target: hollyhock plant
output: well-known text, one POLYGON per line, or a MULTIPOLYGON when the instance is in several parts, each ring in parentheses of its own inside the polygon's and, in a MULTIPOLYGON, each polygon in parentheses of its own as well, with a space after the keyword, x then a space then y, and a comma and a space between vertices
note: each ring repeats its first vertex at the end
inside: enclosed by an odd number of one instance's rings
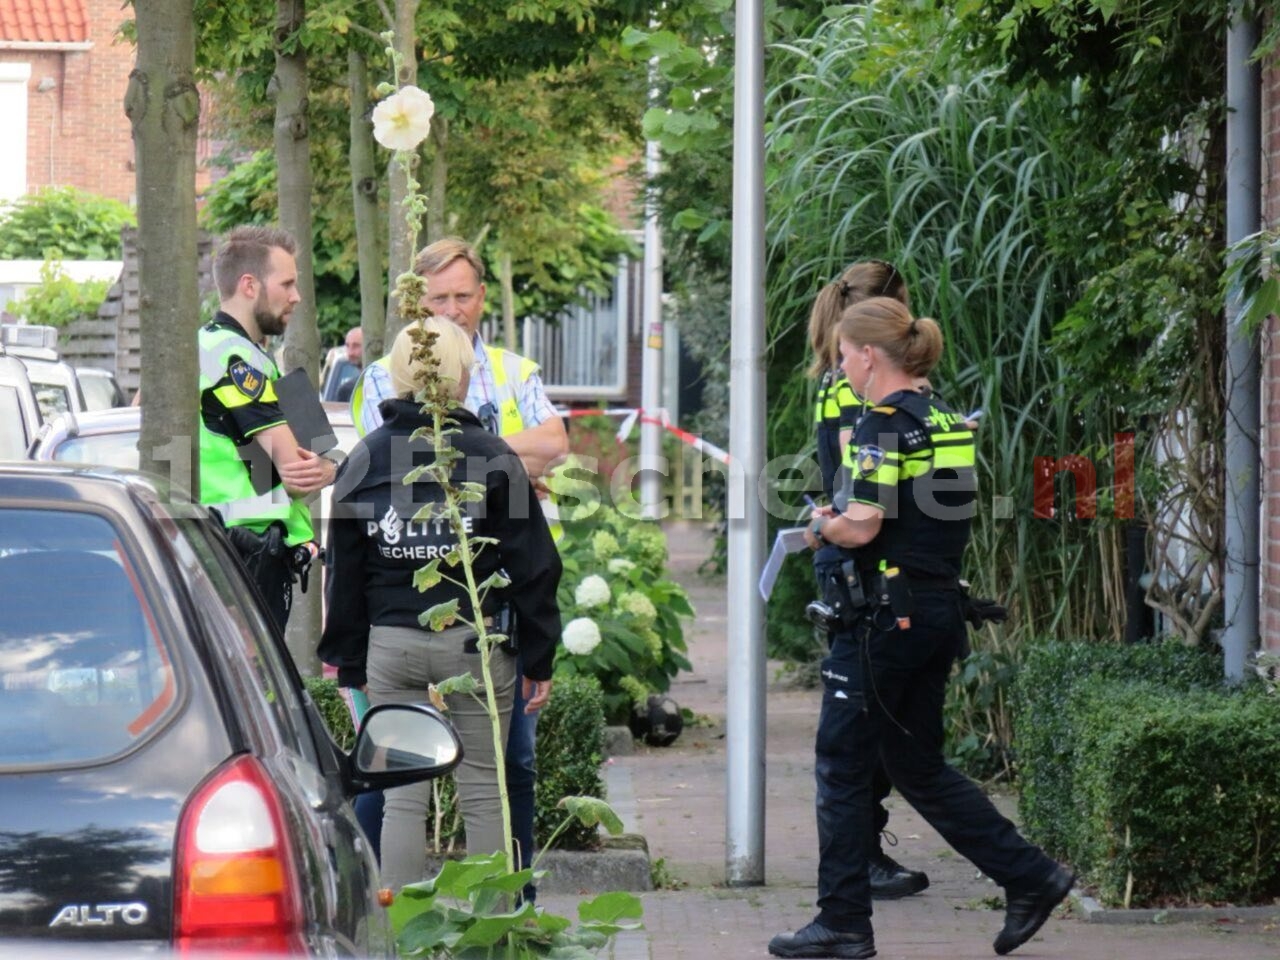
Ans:
POLYGON ((429 94, 417 87, 410 85, 401 88, 377 104, 372 113, 375 140, 386 148, 394 150, 415 150, 429 134, 435 106, 429 94))

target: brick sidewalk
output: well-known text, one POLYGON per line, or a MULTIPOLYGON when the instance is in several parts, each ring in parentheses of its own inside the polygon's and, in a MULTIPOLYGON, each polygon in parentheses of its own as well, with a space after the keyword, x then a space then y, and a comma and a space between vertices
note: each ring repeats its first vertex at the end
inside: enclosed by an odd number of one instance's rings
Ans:
MULTIPOLYGON (((766 945, 772 934, 803 925, 813 916, 816 893, 816 838, 812 748, 819 698, 817 690, 795 690, 778 683, 771 668, 767 697, 765 886, 730 889, 725 887, 724 733, 727 602, 723 578, 705 578, 696 572, 710 545, 705 527, 687 523, 668 526, 673 576, 689 588, 699 616, 688 630, 692 673, 678 677, 670 693, 677 702, 712 722, 686 729, 674 746, 614 759, 610 780, 624 786, 621 805, 631 827, 646 836, 651 855, 680 886, 643 895, 645 932, 621 937, 611 951, 615 960, 749 960, 768 957, 766 945)), ((1002 923, 1001 891, 954 852, 896 793, 891 799, 890 829, 900 838, 893 855, 906 865, 927 871, 932 886, 922 895, 874 907, 878 957, 911 960, 960 960, 993 957, 991 942, 1002 923)), ((1263 960, 1280 957, 1280 908, 1274 918, 1247 922, 1128 925, 1089 922, 1062 909, 1013 956, 1078 960, 1263 960)), ((1001 799, 1002 809, 1013 815, 1013 802, 1001 799)))

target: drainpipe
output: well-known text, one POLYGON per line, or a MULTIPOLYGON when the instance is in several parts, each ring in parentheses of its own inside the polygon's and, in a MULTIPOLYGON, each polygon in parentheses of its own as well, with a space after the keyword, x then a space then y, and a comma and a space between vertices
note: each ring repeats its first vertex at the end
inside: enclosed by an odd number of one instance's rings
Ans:
MULTIPOLYGON (((1243 328, 1240 291, 1232 291, 1227 297, 1225 314, 1227 350, 1226 375, 1227 412, 1225 428, 1225 513, 1224 628, 1222 638, 1225 678, 1233 684, 1242 681, 1249 655, 1256 649, 1259 640, 1260 416, 1260 375, 1258 335, 1243 328)), ((1259 40, 1257 21, 1241 16, 1241 4, 1237 3, 1227 37, 1227 167, 1226 241, 1229 246, 1260 230, 1261 192, 1260 69, 1249 59, 1259 40)))

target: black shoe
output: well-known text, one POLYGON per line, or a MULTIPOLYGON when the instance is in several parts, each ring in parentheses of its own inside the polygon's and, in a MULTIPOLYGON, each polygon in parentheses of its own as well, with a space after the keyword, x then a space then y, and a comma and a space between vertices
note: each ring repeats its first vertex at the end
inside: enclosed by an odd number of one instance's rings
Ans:
POLYGON ((858 933, 834 931, 815 921, 795 932, 779 934, 769 942, 768 950, 771 955, 786 958, 847 958, 851 960, 860 960, 876 956, 873 934, 869 933, 858 933))
POLYGON ((869 864, 869 873, 872 898, 883 900, 893 900, 920 893, 930 885, 927 875, 921 871, 909 870, 881 851, 872 854, 869 864))
POLYGON ((1074 875, 1062 865, 1056 865, 1052 873, 1037 889, 1017 894, 1006 892, 1006 913, 1004 926, 992 944, 997 955, 1007 954, 1030 939, 1042 926, 1058 904, 1066 898, 1075 880, 1074 875))

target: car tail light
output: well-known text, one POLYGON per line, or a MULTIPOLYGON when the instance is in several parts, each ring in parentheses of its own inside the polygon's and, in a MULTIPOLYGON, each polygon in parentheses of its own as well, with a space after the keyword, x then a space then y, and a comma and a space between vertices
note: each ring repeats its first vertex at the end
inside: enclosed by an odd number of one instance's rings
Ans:
POLYGON ((283 820, 280 798, 258 759, 242 755, 224 764, 200 786, 180 816, 176 845, 174 943, 184 951, 204 950, 288 953, 305 952, 299 881, 283 820))

